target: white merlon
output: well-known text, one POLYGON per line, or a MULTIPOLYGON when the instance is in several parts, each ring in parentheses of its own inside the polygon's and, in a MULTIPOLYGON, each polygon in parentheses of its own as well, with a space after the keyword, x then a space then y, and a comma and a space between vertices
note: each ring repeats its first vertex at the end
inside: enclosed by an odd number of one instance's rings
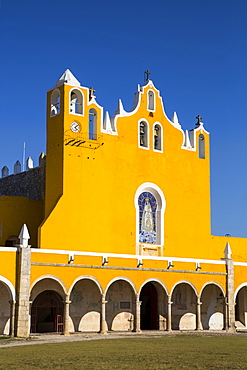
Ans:
POLYGON ((22 228, 19 235, 20 242, 20 246, 21 245, 26 248, 27 246, 28 248, 28 241, 30 238, 29 232, 26 224, 23 224, 22 228))
POLYGON ((118 102, 118 106, 116 112, 115 110, 115 115, 120 114, 118 115, 122 115, 126 112, 125 111, 123 107, 123 105, 121 99, 119 99, 118 102))
POLYGON ((45 164, 46 156, 44 152, 42 152, 39 157, 39 166, 43 166, 41 165, 45 164))
POLYGON ((33 169, 33 161, 31 157, 28 157, 27 162, 26 160, 26 165, 27 171, 31 169, 33 169))
POLYGON ((17 160, 14 166, 14 174, 17 174, 21 172, 21 162, 20 164, 19 160, 17 160))
POLYGON ((106 111, 105 116, 104 122, 103 126, 105 131, 107 132, 105 133, 111 134, 113 133, 111 122, 108 111, 106 111))
POLYGON ((180 124, 179 123, 177 113, 174 111, 171 121, 176 125, 180 124))
POLYGON ((56 86, 62 86, 60 85, 67 84, 72 86, 76 86, 78 87, 82 85, 80 83, 71 72, 69 69, 66 69, 66 70, 59 79, 56 83, 56 86))
POLYGON ((186 130, 185 133, 185 139, 184 146, 189 149, 192 149, 192 147, 189 136, 188 130, 186 130))
POLYGON ((7 177, 9 174, 9 168, 6 166, 5 165, 2 169, 2 177, 7 177))
POLYGON ((224 250, 224 255, 226 259, 231 259, 232 252, 231 249, 229 241, 228 243, 227 241, 226 246, 224 250))

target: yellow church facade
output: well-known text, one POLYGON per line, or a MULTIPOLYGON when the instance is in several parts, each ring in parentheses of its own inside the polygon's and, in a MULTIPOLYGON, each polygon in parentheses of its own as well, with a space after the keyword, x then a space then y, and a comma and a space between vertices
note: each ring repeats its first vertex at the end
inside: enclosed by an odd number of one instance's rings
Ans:
POLYGON ((66 335, 76 332, 94 332, 158 330, 231 330, 247 328, 247 239, 215 236, 211 235, 210 216, 210 137, 198 115, 195 128, 188 132, 183 130, 175 113, 170 120, 166 115, 161 94, 148 77, 143 86, 138 86, 131 111, 126 113, 120 99, 115 113, 111 118, 97 102, 92 88, 83 87, 67 69, 47 95, 47 141, 46 156, 41 155, 39 168, 31 168, 25 173, 16 172, 0 179, 0 333, 26 337, 31 333, 46 332, 59 332, 66 335))

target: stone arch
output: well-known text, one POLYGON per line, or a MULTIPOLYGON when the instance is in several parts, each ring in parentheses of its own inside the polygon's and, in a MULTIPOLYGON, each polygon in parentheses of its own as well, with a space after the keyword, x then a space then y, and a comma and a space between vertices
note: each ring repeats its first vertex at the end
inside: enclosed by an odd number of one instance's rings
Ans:
POLYGON ((141 303, 141 330, 167 330, 167 289, 164 283, 158 279, 147 279, 141 286, 139 291, 139 295, 141 303))
POLYGON ((149 282, 154 282, 161 285, 162 287, 165 291, 166 295, 168 295, 168 290, 166 286, 163 281, 160 280, 156 278, 150 278, 148 279, 142 283, 142 285, 140 287, 138 294, 140 295, 141 290, 144 285, 149 282))
MULTIPOLYGON (((40 283, 47 279, 51 281, 51 284, 47 286, 52 290, 54 289, 50 287, 54 285, 54 282, 56 282, 60 288, 56 288, 56 285, 54 286, 56 291, 64 298, 67 293, 67 289, 65 285, 61 279, 53 275, 52 275, 46 274, 48 275, 43 275, 35 280, 32 284, 30 288, 30 298, 31 300, 35 298, 32 294, 36 294, 33 291, 35 287, 37 284, 42 285, 38 283, 40 283)), ((38 292, 36 295, 39 294, 38 292)), ((44 288, 43 290, 45 290, 44 288)))
POLYGON ((102 289, 100 284, 97 279, 96 279, 91 276, 81 276, 74 281, 70 289, 70 316, 73 326, 69 331, 84 332, 96 332, 100 331, 101 298, 102 294, 102 289))
POLYGON ((200 297, 201 303, 201 320, 202 326, 204 330, 222 330, 224 327, 224 316, 225 306, 224 291, 222 287, 218 283, 214 282, 209 282, 204 285, 201 291, 200 297))
POLYGON ((247 283, 243 283, 236 289, 234 297, 235 303, 235 325, 237 329, 242 329, 247 327, 247 283))
POLYGON ((64 304, 65 298, 66 300, 67 290, 62 280, 52 275, 45 275, 38 278, 32 285, 30 291, 30 301, 32 302, 31 309, 31 332, 62 332, 63 330, 64 304))
POLYGON ((79 281, 83 279, 88 279, 93 281, 97 285, 99 289, 101 294, 103 293, 103 290, 101 285, 99 281, 94 277, 90 275, 82 275, 75 279, 71 285, 70 290, 69 288, 68 294, 70 295, 73 288, 75 284, 79 281))
POLYGON ((6 335, 10 334, 11 309, 12 303, 15 299, 15 290, 11 282, 2 276, 0 276, 0 335, 6 335))
POLYGON ((210 284, 214 284, 214 285, 218 286, 218 287, 222 292, 223 296, 225 296, 225 292, 223 287, 217 282, 213 281, 209 281, 207 282, 203 285, 199 294, 199 297, 201 297, 201 295, 205 287, 210 284))
POLYGON ((172 330, 196 330, 196 310, 197 298, 198 294, 196 289, 192 283, 188 281, 178 281, 174 286, 171 291, 172 307, 172 330))
POLYGON ((112 280, 107 286, 105 295, 107 303, 106 306, 106 319, 108 330, 115 331, 113 330, 124 331, 132 331, 134 328, 134 316, 135 310, 136 290, 134 285, 130 279, 123 277, 119 277, 112 280))
POLYGON ((131 285, 133 289, 135 294, 137 294, 137 292, 135 284, 128 278, 123 276, 118 276, 120 277, 116 277, 111 280, 107 285, 105 289, 104 294, 106 295, 110 286, 116 281, 121 280, 123 280, 127 282, 131 285))

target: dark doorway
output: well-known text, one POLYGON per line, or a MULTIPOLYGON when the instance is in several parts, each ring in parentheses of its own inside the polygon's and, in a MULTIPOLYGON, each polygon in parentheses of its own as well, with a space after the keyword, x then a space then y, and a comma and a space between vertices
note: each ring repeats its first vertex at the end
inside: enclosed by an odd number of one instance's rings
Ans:
POLYGON ((35 333, 52 332, 63 332, 63 302, 61 296, 57 293, 53 291, 47 290, 38 295, 35 299, 32 305, 31 314, 31 332, 35 333))
POLYGON ((159 328, 158 315, 158 308, 157 291, 153 283, 149 282, 142 288, 140 296, 141 306, 141 329, 144 330, 158 330, 159 328))

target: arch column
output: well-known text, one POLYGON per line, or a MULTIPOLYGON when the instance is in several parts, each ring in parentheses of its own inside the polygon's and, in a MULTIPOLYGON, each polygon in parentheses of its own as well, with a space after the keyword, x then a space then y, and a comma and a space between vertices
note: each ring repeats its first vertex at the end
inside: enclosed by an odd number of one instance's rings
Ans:
POLYGON ((10 307, 10 322, 9 335, 12 337, 14 337, 15 318, 15 314, 16 302, 15 300, 11 300, 9 301, 10 307))
POLYGON ((172 296, 169 293, 168 297, 168 301, 167 316, 167 331, 171 331, 172 329, 172 305, 173 303, 171 299, 172 296))
POLYGON ((135 310, 134 327, 134 332, 141 332, 141 304, 142 302, 138 299, 140 298, 139 294, 136 294, 135 306, 135 310))
POLYGON ((70 335, 69 330, 69 306, 71 302, 69 299, 69 294, 66 294, 66 298, 64 302, 64 322, 63 335, 68 336, 70 335))
POLYGON ((235 324, 235 312, 234 291, 234 266, 233 261, 231 257, 231 250, 230 245, 228 242, 224 251, 226 266, 226 302, 225 309, 226 307, 225 313, 226 311, 226 320, 225 318, 226 325, 225 329, 228 331, 236 331, 235 324))
POLYGON ((197 299, 197 303, 196 316, 196 330, 199 331, 203 330, 201 320, 201 309, 202 301, 201 303, 200 298, 198 295, 197 299))
POLYGON ((31 251, 30 247, 27 243, 28 239, 20 238, 21 243, 23 243, 19 245, 18 261, 18 265, 17 286, 16 319, 15 335, 18 337, 29 337, 30 332, 29 317, 29 296, 30 282, 31 260, 31 251))
POLYGON ((108 329, 106 319, 106 305, 107 301, 105 299, 105 293, 103 293, 101 299, 101 309, 100 326, 100 333, 103 334, 107 334, 108 329))

